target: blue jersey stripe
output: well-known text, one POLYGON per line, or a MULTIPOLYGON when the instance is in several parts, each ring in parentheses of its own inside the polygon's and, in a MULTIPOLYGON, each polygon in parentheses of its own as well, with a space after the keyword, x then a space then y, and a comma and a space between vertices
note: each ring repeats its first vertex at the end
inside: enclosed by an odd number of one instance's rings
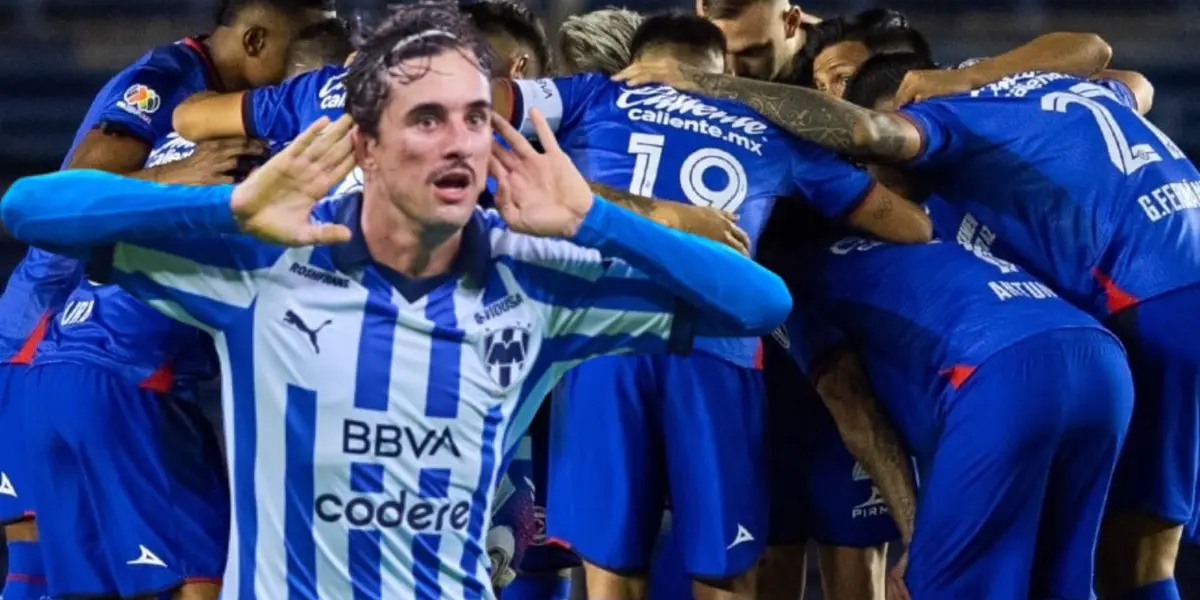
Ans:
POLYGON ((462 332, 457 329, 454 296, 458 281, 450 281, 431 292, 428 296, 425 313, 426 318, 434 323, 435 329, 431 338, 431 352, 427 384, 425 415, 431 418, 457 418, 460 392, 460 372, 462 332))
POLYGON ((483 529, 487 520, 487 499, 494 484, 493 473, 496 469, 497 456, 495 445, 499 425, 504 417, 500 403, 490 407, 484 421, 481 448, 482 452, 479 476, 471 501, 471 508, 467 531, 468 536, 460 563, 460 567, 468 577, 464 581, 464 594, 467 600, 475 600, 485 597, 483 585, 478 579, 477 566, 483 554, 482 544, 483 536, 483 529))
POLYGON ((138 240, 135 246, 161 252, 193 262, 199 265, 241 271, 250 271, 268 268, 274 265, 287 249, 281 246, 260 243, 255 239, 248 236, 228 234, 215 239, 206 238, 200 243, 182 243, 178 235, 158 240, 152 239, 138 240), (220 248, 215 250, 214 245, 220 248))
POLYGON ((119 271, 114 271, 113 275, 116 283, 131 295, 146 303, 156 300, 168 300, 184 309, 189 317, 212 328, 224 328, 246 309, 182 290, 169 287, 154 281, 142 273, 119 271))
POLYGON ((437 534, 416 534, 412 543, 412 552, 414 568, 413 576, 416 588, 415 600, 441 600, 441 589, 438 577, 440 560, 439 551, 441 535, 437 534))
POLYGON ((284 516, 285 534, 288 543, 287 562, 288 597, 293 600, 303 600, 317 597, 316 566, 316 549, 314 540, 312 515, 315 497, 315 478, 313 470, 317 413, 317 397, 315 392, 289 384, 287 388, 285 426, 285 486, 287 499, 284 516))
POLYGON ((353 589, 353 600, 380 600, 382 596, 382 532, 378 530, 372 530, 352 529, 349 533, 349 552, 351 557, 350 572, 353 589))
POLYGON ((375 411, 386 411, 388 407, 393 348, 398 310, 385 290, 372 286, 367 299, 358 348, 358 359, 354 403, 355 407, 375 411))
POLYGON ((231 378, 233 419, 233 485, 235 493, 233 510, 238 538, 230 541, 238 546, 238 588, 234 592, 239 600, 255 599, 257 531, 258 524, 257 515, 258 500, 255 485, 255 466, 257 450, 257 412, 255 400, 254 377, 256 371, 254 357, 254 304, 248 310, 243 312, 225 334, 229 363, 238 367, 230 369, 225 376, 231 378))

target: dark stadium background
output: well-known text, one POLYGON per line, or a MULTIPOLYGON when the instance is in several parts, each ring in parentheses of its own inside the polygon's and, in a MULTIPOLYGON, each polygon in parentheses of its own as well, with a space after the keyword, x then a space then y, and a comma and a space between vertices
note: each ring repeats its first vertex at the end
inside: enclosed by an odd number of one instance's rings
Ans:
MULTIPOLYGON (((0 191, 19 176, 53 170, 58 166, 90 101, 109 76, 153 46, 208 29, 213 0, 0 0, 0 191)), ((996 53, 1050 30, 1094 31, 1100 34, 1115 48, 1115 65, 1144 71, 1156 86, 1157 94, 1151 118, 1194 158, 1200 157, 1200 128, 1187 126, 1200 115, 1200 54, 1193 39, 1200 21, 1200 0, 896 0, 880 3, 869 0, 815 0, 801 7, 818 15, 830 15, 882 5, 908 12, 911 22, 931 37, 938 59, 947 62, 996 53)), ((564 16, 621 2, 617 0, 529 0, 541 13, 551 32, 564 16)), ((1200 600, 1200 550, 1188 549, 1177 570, 1187 597, 1200 600)), ((690 7, 690 0, 629 0, 627 7, 647 11, 690 7)), ((18 246, 0 243, 0 286, 24 251, 18 246)), ((810 598, 820 598, 818 579, 810 577, 810 598)), ((4 563, 0 545, 0 574, 4 563)))

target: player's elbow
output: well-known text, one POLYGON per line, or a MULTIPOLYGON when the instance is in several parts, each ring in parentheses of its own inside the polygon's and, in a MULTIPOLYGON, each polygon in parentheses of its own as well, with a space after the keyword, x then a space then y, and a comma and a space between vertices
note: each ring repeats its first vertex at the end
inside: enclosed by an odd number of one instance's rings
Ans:
POLYGON ((198 117, 198 111, 190 110, 186 101, 172 113, 172 126, 174 130, 181 137, 188 140, 203 140, 204 131, 203 124, 198 117))
POLYGON ((755 264, 752 268, 756 271, 748 280, 743 290, 750 310, 736 311, 741 331, 738 336, 764 336, 769 334, 786 320, 792 308, 792 298, 786 284, 775 274, 755 264))
POLYGON ((36 198, 45 194, 44 187, 41 183, 41 176, 33 176, 19 179, 11 186, 0 200, 0 224, 13 238, 27 242, 32 241, 21 237, 26 225, 36 211, 36 198))

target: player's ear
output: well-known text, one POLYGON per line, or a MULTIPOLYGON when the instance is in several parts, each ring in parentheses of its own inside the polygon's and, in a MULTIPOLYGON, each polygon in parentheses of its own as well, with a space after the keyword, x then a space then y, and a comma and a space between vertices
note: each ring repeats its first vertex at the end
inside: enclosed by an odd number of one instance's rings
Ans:
POLYGON ((374 170, 377 164, 371 151, 373 147, 375 140, 369 136, 363 134, 361 130, 356 127, 352 132, 352 145, 357 165, 365 171, 370 171, 374 170))
POLYGON ((790 5, 784 11, 782 15, 784 24, 785 37, 789 39, 793 37, 797 34, 804 19, 804 14, 798 6, 790 5))
POLYGON ((508 76, 513 79, 520 79, 525 77, 525 71, 529 62, 529 56, 523 53, 515 56, 511 61, 508 76))
POLYGON ((244 50, 248 56, 255 57, 260 55, 265 48, 267 40, 268 31, 260 25, 251 25, 243 32, 242 41, 244 50))

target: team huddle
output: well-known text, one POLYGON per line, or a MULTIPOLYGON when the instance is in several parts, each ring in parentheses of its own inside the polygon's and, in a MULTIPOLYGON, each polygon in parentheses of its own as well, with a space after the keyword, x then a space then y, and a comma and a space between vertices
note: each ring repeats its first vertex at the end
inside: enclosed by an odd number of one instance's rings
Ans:
POLYGON ((0 298, 0 511, 10 558, 3 598, 337 599, 798 598, 804 593, 805 543, 815 541, 826 599, 1179 599, 1173 569, 1180 543, 1200 542, 1200 211, 1200 171, 1148 119, 1154 88, 1138 73, 1108 69, 1112 50, 1094 34, 1050 33, 1001 55, 942 68, 929 42, 895 10, 817 19, 782 0, 704 0, 693 13, 642 15, 616 7, 567 18, 552 50, 539 20, 515 0, 327 6, 319 0, 223 0, 213 32, 156 48, 114 77, 97 95, 59 172, 19 179, 0 200, 1 230, 32 247, 0 298))

